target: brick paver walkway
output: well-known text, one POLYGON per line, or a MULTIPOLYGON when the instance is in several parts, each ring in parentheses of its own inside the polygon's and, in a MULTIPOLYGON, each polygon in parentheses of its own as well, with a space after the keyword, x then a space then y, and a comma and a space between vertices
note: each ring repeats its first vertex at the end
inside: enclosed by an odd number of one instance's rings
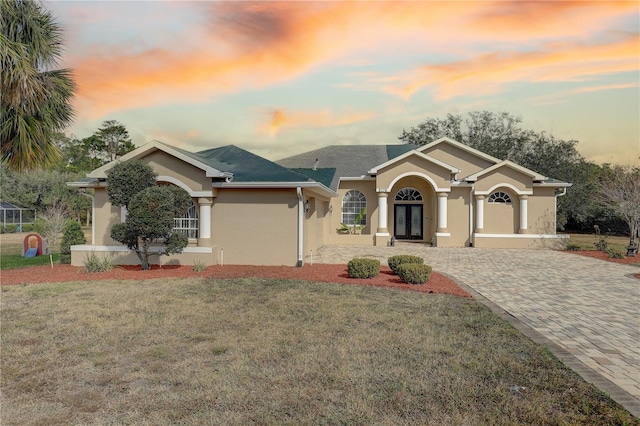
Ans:
POLYGON ((631 275, 640 271, 637 267, 617 264, 554 250, 518 250, 463 248, 432 248, 420 244, 402 243, 392 247, 350 246, 324 246, 313 256, 314 263, 345 263, 354 257, 375 257, 384 264, 392 254, 412 254, 420 256, 437 271, 447 274, 459 282, 468 286, 547 339, 561 349, 564 355, 561 359, 584 377, 598 386, 636 415, 640 415, 640 281, 631 275))

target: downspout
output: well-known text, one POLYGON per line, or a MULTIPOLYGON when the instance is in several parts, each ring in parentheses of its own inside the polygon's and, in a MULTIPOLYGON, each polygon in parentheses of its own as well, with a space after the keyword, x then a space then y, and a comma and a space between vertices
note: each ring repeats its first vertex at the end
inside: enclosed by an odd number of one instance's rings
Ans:
POLYGON ((562 192, 555 195, 554 200, 554 228, 553 232, 556 233, 557 231, 557 199, 558 197, 566 195, 567 189, 566 187, 562 187, 562 192))
POLYGON ((295 267, 303 267, 303 236, 304 214, 304 208, 303 197, 302 192, 300 187, 297 187, 296 190, 298 198, 298 241, 297 245, 298 259, 295 267))
POLYGON ((475 185, 472 185, 470 189, 469 207, 469 246, 473 248, 474 240, 474 222, 473 224, 474 218, 474 189, 475 185))

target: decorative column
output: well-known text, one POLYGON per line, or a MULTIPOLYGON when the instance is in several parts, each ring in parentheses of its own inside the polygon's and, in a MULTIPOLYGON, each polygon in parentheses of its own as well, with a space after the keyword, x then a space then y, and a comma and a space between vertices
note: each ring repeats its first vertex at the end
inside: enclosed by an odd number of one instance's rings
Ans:
POLYGON ((207 240, 211 238, 211 216, 212 198, 198 198, 199 210, 199 232, 198 245, 202 245, 200 240, 207 240))
POLYGON ((520 226, 519 233, 524 234, 522 233, 527 233, 528 227, 528 210, 527 212, 528 204, 528 195, 520 195, 520 226))
POLYGON ((388 197, 388 193, 383 191, 378 190, 378 223, 377 234, 388 234, 388 218, 387 220, 388 212, 388 206, 387 201, 388 197))
POLYGON ((442 192, 437 193, 438 201, 437 203, 438 209, 437 232, 448 232, 447 227, 447 209, 448 193, 442 192))
POLYGON ((484 195, 478 195, 474 198, 476 198, 476 221, 475 232, 479 233, 483 232, 484 224, 484 195))

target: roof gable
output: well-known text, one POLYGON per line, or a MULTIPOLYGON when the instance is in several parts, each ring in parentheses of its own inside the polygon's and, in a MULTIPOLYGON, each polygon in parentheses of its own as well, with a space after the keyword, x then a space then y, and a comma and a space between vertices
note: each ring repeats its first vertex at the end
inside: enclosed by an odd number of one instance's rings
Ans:
POLYGON ((216 167, 205 160, 187 151, 167 145, 161 142, 154 140, 128 153, 116 160, 108 163, 90 172, 87 176, 93 178, 106 178, 106 172, 120 162, 131 160, 140 159, 153 152, 158 151, 162 151, 191 165, 204 171, 207 178, 208 177, 230 178, 233 175, 216 167))
POLYGON ((498 163, 503 161, 487 154, 455 140, 447 137, 442 137, 430 143, 419 148, 418 150, 422 152, 435 147, 440 144, 446 144, 454 146, 459 149, 465 151, 469 153, 492 163, 498 163))
POLYGON ((519 165, 508 160, 504 160, 490 167, 468 176, 464 180, 471 181, 477 181, 481 177, 498 169, 503 167, 507 167, 517 171, 525 175, 529 176, 535 181, 543 181, 547 179, 546 177, 535 172, 531 170, 519 165))
POLYGON ((408 157, 415 156, 446 169, 455 174, 460 172, 460 170, 452 166, 441 161, 431 157, 416 150, 412 150, 394 158, 384 163, 378 165, 368 171, 369 174, 377 174, 381 170, 394 164, 401 162, 408 157))

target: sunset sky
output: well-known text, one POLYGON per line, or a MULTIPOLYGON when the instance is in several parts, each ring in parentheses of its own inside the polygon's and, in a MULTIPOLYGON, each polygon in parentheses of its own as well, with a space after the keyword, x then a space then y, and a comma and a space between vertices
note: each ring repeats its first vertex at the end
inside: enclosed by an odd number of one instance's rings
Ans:
POLYGON ((154 139, 195 151, 231 143, 273 160, 333 144, 394 144, 404 128, 408 130, 426 118, 479 110, 506 111, 523 118, 523 127, 579 141, 578 149, 585 158, 599 163, 640 164, 640 2, 601 1, 535 2, 512 1, 328 2, 160 2, 48 1, 44 3, 64 29, 66 52, 61 65, 74 69, 78 90, 75 100, 77 120, 66 132, 81 138, 91 135, 105 119, 115 119, 126 125, 137 147, 154 139))

